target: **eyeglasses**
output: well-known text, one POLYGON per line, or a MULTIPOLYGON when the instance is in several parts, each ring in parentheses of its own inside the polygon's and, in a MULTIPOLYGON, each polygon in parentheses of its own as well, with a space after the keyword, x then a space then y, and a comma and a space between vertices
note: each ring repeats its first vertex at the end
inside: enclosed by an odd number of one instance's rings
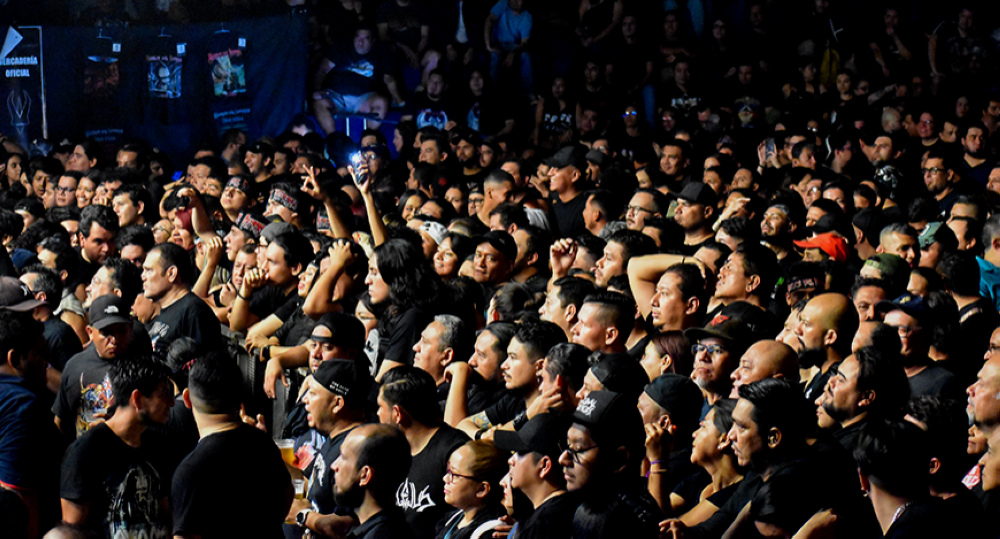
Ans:
POLYGON ((710 355, 716 356, 726 352, 726 349, 722 346, 718 344, 708 345, 699 343, 691 346, 693 347, 691 349, 692 355, 696 355, 702 352, 705 352, 710 355))
POLYGON ((922 168, 921 171, 922 175, 934 174, 941 173, 946 171, 946 169, 937 167, 932 167, 930 168, 922 168))
POLYGON ((649 213, 653 213, 653 211, 636 205, 631 205, 627 207, 627 213, 638 213, 642 212, 649 213))
POLYGON ((75 193, 76 189, 75 187, 71 188, 67 187, 57 186, 56 188, 55 186, 55 191, 64 194, 75 193))
POLYGON ((638 115, 637 114, 637 111, 627 111, 623 113, 623 118, 625 118, 638 115))
POLYGON ((577 464, 581 464, 581 455, 598 447, 598 445, 594 445, 586 448, 578 449, 574 449, 569 446, 567 442, 560 441, 558 445, 560 450, 568 454, 573 462, 577 464))
POLYGON ((888 326, 897 330, 900 337, 910 337, 914 333, 919 330, 920 330, 920 326, 888 326))
POLYGON ((449 468, 447 468, 445 476, 444 475, 445 482, 453 483, 455 478, 462 478, 470 480, 474 480, 478 479, 474 476, 457 474, 449 468))

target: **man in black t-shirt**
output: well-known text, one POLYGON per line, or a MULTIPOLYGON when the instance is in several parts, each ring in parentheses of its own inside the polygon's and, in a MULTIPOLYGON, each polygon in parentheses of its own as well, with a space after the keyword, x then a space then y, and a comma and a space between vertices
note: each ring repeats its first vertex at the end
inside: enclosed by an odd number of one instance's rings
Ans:
POLYGON ((299 276, 306 268, 313 257, 312 244, 298 231, 291 231, 277 236, 267 245, 265 253, 266 260, 262 267, 266 270, 256 268, 247 270, 229 316, 230 328, 234 331, 243 331, 272 314, 279 308, 291 301, 296 301, 299 276))
POLYGON ((85 286, 104 262, 111 256, 115 254, 115 237, 119 230, 119 218, 110 207, 92 204, 81 211, 81 219, 79 224, 80 266, 76 275, 78 284, 85 286))
POLYGON ((527 420, 526 409, 540 396, 539 383, 539 373, 543 366, 545 357, 553 346, 566 342, 566 336, 562 329, 554 323, 541 321, 535 322, 526 321, 517 325, 516 332, 507 348, 507 358, 500 367, 508 393, 496 403, 479 413, 464 419, 459 423, 458 428, 478 439, 483 437, 490 439, 497 429, 516 430, 527 420))
POLYGON ((519 521, 514 539, 567 539, 572 536, 572 519, 580 500, 579 496, 568 494, 562 466, 557 462, 562 451, 561 444, 564 440, 571 421, 568 417, 544 412, 529 420, 521 430, 516 432, 506 431, 498 432, 494 441, 499 449, 513 453, 509 460, 510 468, 511 488, 519 491, 529 499, 534 509, 533 513, 526 518, 516 513, 512 515, 519 521))
POLYGON ((173 536, 184 538, 216 539, 235 537, 282 538, 281 525, 288 512, 293 496, 291 480, 278 448, 267 434, 242 422, 239 415, 242 398, 242 376, 236 363, 224 353, 210 353, 195 360, 189 375, 189 387, 183 392, 184 404, 193 410, 200 436, 198 446, 178 466, 172 481, 173 536))
POLYGON ((381 423, 398 426, 409 441, 412 465, 407 476, 397 487, 394 504, 404 512, 407 521, 418 539, 434 538, 437 522, 452 509, 444 500, 444 476, 451 453, 470 439, 464 433, 442 422, 440 409, 437 402, 435 383, 429 373, 412 366, 400 366, 386 372, 381 381, 382 385, 377 398, 378 416, 381 423))
POLYGON ((549 167, 550 188, 552 192, 553 238, 573 238, 587 233, 586 224, 583 218, 583 213, 588 197, 585 193, 586 173, 588 167, 586 159, 586 146, 565 147, 543 163, 549 167))
POLYGON ((26 268, 20 279, 42 303, 33 309, 32 314, 35 319, 43 322, 45 329, 45 338, 49 351, 49 362, 52 368, 48 374, 50 387, 57 388, 59 376, 69 358, 78 353, 82 350, 79 339, 71 327, 59 318, 52 314, 55 306, 51 303, 61 298, 63 284, 56 273, 40 265, 36 265, 26 268))
POLYGON ((362 24, 355 30, 351 47, 337 47, 330 50, 321 61, 313 81, 314 87, 322 90, 313 95, 313 109, 317 119, 327 133, 334 131, 334 113, 354 114, 363 109, 373 93, 386 89, 396 103, 402 103, 396 78, 392 74, 393 70, 392 61, 387 52, 377 43, 374 29, 369 25, 362 24))
POLYGON ((345 439, 341 446, 341 454, 333 466, 335 480, 332 488, 337 505, 352 510, 361 524, 346 535, 350 539, 411 539, 415 536, 400 509, 394 506, 393 496, 397 491, 397 487, 411 469, 410 445, 400 429, 387 425, 376 425, 364 425, 353 430, 345 439), (362 467, 368 467, 367 478, 362 485, 362 467))
POLYGON ((331 465, 341 456, 341 447, 348 434, 365 421, 365 408, 373 381, 367 371, 359 368, 354 361, 337 359, 322 362, 309 382, 305 397, 307 417, 310 426, 330 436, 314 458, 312 475, 310 479, 308 499, 294 500, 289 514, 299 526, 313 531, 315 537, 342 536, 344 528, 353 525, 353 518, 334 514, 337 507, 333 492, 334 478, 331 465))
POLYGON ((568 431, 563 453, 559 457, 569 492, 577 492, 590 500, 613 495, 625 502, 634 513, 633 529, 655 533, 663 515, 658 505, 641 481, 640 468, 645 455, 644 447, 645 429, 634 397, 609 391, 594 391, 581 401, 572 417, 573 423, 568 431))
POLYGON ((921 297, 906 293, 892 301, 883 300, 876 304, 875 310, 876 314, 884 314, 884 324, 897 329, 902 345, 901 354, 903 367, 909 380, 911 396, 929 396, 945 399, 950 398, 961 400, 963 387, 959 379, 945 367, 930 359, 929 355, 936 320, 940 319, 927 305, 921 297))
MULTIPOLYGON (((94 300, 88 312, 90 323, 86 329, 91 342, 83 351, 70 358, 61 374, 60 387, 52 410, 56 417, 57 425, 69 439, 74 439, 88 430, 94 424, 103 420, 112 405, 113 395, 109 372, 112 364, 127 356, 136 355, 133 351, 139 352, 133 344, 134 332, 132 319, 128 315, 130 306, 121 298, 114 295, 105 295, 94 300)), ((149 349, 140 351, 148 354, 149 349)))
POLYGON ((194 274, 189 254, 180 246, 170 243, 158 244, 152 249, 143 265, 142 277, 144 296, 160 305, 160 313, 146 323, 154 351, 165 352, 173 340, 182 336, 190 337, 198 343, 201 350, 216 350, 222 343, 220 327, 213 310, 190 290, 194 274))
POLYGON ((174 404, 173 386, 169 379, 169 370, 161 363, 153 361, 148 355, 117 362, 111 369, 111 383, 118 396, 114 416, 87 431, 70 446, 63 463, 61 492, 63 519, 66 523, 97 532, 109 539, 138 536, 167 539, 170 535, 166 499, 168 491, 162 454, 158 451, 163 446, 150 438, 147 426, 166 424, 171 408, 174 404))

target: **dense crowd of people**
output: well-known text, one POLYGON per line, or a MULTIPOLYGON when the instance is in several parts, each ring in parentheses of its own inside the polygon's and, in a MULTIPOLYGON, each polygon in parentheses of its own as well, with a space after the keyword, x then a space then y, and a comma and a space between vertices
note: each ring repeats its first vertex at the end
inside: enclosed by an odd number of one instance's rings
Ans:
MULTIPOLYGON (((313 87, 287 131, 253 140, 234 128, 176 166, 152 141, 133 141, 112 150, 89 138, 25 146, 0 136, 0 535, 12 538, 268 538, 533 539, 783 537, 996 538, 1000 463, 1000 99, 997 35, 980 5, 887 6, 690 1, 682 8, 613 0, 538 5, 523 0, 346 2, 301 4, 312 24, 313 87), (368 120, 362 133, 338 131, 351 117, 368 120)), ((97 3, 106 15, 133 16, 110 3, 97 3)))

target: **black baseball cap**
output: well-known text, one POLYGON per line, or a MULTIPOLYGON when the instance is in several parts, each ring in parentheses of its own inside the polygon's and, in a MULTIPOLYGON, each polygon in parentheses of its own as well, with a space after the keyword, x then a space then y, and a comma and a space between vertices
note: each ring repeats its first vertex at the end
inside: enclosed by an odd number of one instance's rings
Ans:
POLYGON ((872 246, 878 246, 880 242, 880 236, 882 229, 888 224, 884 214, 880 209, 870 208, 865 208, 858 211, 852 218, 852 224, 860 230, 864 235, 867 242, 872 246))
POLYGON ((673 373, 667 373, 657 377, 645 387, 645 393, 670 415, 671 422, 686 428, 691 428, 698 423, 704 399, 703 394, 695 382, 689 377, 673 373))
POLYGON ((572 421, 568 416, 550 413, 542 413, 529 420, 517 431, 497 430, 494 435, 494 443, 500 450, 523 454, 533 452, 548 456, 557 460, 561 452, 560 445, 566 439, 566 435, 572 421))
POLYGON ((632 447, 643 443, 644 431, 642 423, 642 419, 634 398, 611 391, 593 391, 580 402, 572 417, 574 422, 587 428, 598 443, 620 443, 632 447))
POLYGON ((342 397, 348 402, 361 406, 366 406, 368 402, 368 397, 374 382, 368 372, 358 367, 357 363, 352 360, 333 359, 322 362, 313 375, 313 379, 321 386, 331 392, 342 397))
POLYGON ((0 310, 19 312, 29 312, 45 303, 39 300, 35 299, 34 295, 26 284, 13 277, 5 276, 0 277, 0 310))
POLYGON ((590 370, 606 390, 616 392, 633 398, 637 401, 649 379, 646 372, 637 360, 624 353, 614 353, 612 354, 603 354, 590 370))
POLYGON ((744 301, 734 302, 720 310, 707 325, 700 328, 692 328, 685 330, 685 336, 694 341, 710 338, 716 338, 728 341, 740 348, 746 349, 755 339, 761 338, 761 333, 766 333, 768 324, 767 314, 763 309, 744 301))
POLYGON ((100 330, 109 326, 117 324, 131 324, 131 319, 129 315, 130 311, 130 307, 121 297, 112 294, 108 294, 94 299, 89 309, 88 313, 89 325, 95 329, 100 330))
POLYGON ((517 255, 517 246, 515 241, 511 235, 505 231, 500 230, 498 231, 491 231, 477 238, 476 245, 477 246, 487 242, 507 258, 509 262, 515 262, 517 255))
POLYGON ((587 161, 586 157, 587 151, 586 147, 578 146, 568 146, 559 150, 552 156, 544 160, 543 163, 552 168, 562 168, 571 166, 580 171, 587 170, 587 161))
POLYGON ((268 157, 273 158, 275 152, 274 147, 268 144, 261 142, 256 142, 247 149, 247 153, 252 153, 261 155, 266 158, 268 157))
POLYGON ((715 207, 718 203, 718 195, 709 185, 699 182, 694 182, 685 186, 676 198, 696 204, 715 207))
POLYGON ((595 165, 601 168, 605 168, 611 165, 611 159, 608 155, 601 151, 592 149, 585 154, 586 161, 595 165))
POLYGON ((323 326, 330 330, 332 336, 322 337, 312 334, 309 339, 321 344, 337 344, 346 350, 354 350, 359 351, 363 349, 365 342, 365 331, 363 323, 353 316, 340 312, 332 312, 323 315, 313 328, 323 326))
POLYGON ((875 304, 875 312, 879 314, 886 314, 895 310, 901 310, 910 316, 917 319, 923 323, 929 313, 928 308, 922 297, 907 292, 891 301, 887 300, 882 300, 875 304))

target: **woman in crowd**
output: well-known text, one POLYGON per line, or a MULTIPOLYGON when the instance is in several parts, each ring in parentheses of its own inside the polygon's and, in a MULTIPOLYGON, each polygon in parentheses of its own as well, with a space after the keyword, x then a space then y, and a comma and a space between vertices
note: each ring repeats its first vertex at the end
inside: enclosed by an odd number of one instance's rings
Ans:
POLYGON ((447 472, 444 477, 444 501, 457 509, 443 518, 438 524, 436 539, 476 539, 493 537, 492 531, 503 523, 500 518, 506 515, 506 509, 502 506, 503 488, 500 483, 508 470, 507 457, 494 445, 488 441, 474 440, 454 450, 447 462, 447 472))

